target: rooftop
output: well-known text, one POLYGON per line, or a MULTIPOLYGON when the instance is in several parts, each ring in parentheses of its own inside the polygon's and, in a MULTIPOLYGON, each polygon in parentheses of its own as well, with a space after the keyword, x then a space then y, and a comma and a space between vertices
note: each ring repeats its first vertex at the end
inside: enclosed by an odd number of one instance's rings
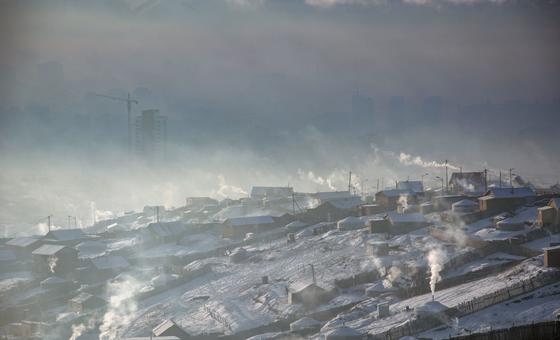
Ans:
POLYGON ((268 215, 263 215, 265 216, 252 216, 242 217, 230 218, 225 221, 225 223, 228 223, 233 226, 253 225, 262 224, 271 224, 275 222, 274 218, 273 217, 268 215))
POLYGON ((65 248, 67 247, 62 245, 57 245, 45 244, 47 245, 43 245, 37 249, 32 252, 33 255, 40 255, 49 256, 54 255, 65 248))

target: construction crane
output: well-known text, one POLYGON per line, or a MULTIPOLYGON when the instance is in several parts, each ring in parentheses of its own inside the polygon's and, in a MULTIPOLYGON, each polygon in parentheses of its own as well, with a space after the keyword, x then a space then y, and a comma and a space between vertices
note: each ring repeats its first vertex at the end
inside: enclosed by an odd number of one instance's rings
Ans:
POLYGON ((128 152, 130 157, 132 151, 131 134, 131 114, 132 104, 137 104, 138 106, 138 101, 134 99, 131 99, 130 93, 127 93, 127 97, 126 98, 122 97, 110 96, 111 95, 97 94, 96 92, 95 96, 107 98, 118 101, 123 101, 127 103, 128 125, 128 152))

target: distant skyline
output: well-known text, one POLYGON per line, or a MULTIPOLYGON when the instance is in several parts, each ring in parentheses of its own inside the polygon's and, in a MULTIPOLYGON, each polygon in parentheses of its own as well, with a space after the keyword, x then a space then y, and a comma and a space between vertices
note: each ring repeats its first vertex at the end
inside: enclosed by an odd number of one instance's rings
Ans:
MULTIPOLYGON (((145 204, 179 204, 186 195, 238 195, 254 185, 294 185, 298 191, 343 189, 350 170, 364 178, 404 179, 418 177, 425 169, 398 162, 400 152, 431 161, 449 160, 469 170, 517 168, 518 173, 545 186, 559 181, 560 161, 555 140, 560 133, 560 5, 557 1, 409 0, 184 0, 46 1, 0 1, 0 149, 4 172, 1 178, 3 204, 7 208, 0 212, 0 222, 25 216, 29 209, 39 217, 55 209, 63 215, 89 215, 91 201, 101 210, 134 210, 145 204), (100 100, 94 93, 124 96, 129 92, 140 104, 132 106, 136 117, 145 109, 157 109, 168 118, 167 160, 152 167, 126 164, 126 107, 123 103, 100 100)), ((440 168, 425 180, 432 183, 440 168)))

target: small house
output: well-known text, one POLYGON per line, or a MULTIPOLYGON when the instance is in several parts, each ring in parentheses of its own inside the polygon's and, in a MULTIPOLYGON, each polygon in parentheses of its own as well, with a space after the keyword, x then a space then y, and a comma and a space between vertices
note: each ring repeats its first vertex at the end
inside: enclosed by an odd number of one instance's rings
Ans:
POLYGON ((92 269, 93 267, 92 275, 98 279, 98 280, 107 279, 123 272, 127 270, 130 266, 129 262, 125 258, 121 256, 111 255, 101 256, 89 259, 92 269))
POLYGON ((482 197, 478 198, 480 211, 487 212, 511 211, 521 206, 534 201, 536 197, 535 193, 530 187, 523 187, 521 188, 493 188, 485 193, 482 197))
POLYGON ((556 246, 552 247, 544 248, 544 266, 547 267, 560 267, 560 246, 556 246))
POLYGON ((290 286, 288 293, 288 304, 302 304, 305 308, 313 307, 326 301, 327 297, 327 291, 313 283, 295 283, 290 286))
POLYGON ((209 197, 187 197, 186 200, 186 208, 191 209, 197 209, 202 208, 206 206, 216 206, 220 203, 218 201, 209 197))
POLYGON ((69 309, 74 312, 79 314, 94 310, 106 306, 106 301, 101 298, 88 293, 83 292, 73 298, 69 300, 68 305, 69 303, 69 309))
POLYGON ((246 234, 251 232, 256 234, 260 233, 264 231, 270 230, 278 226, 278 224, 272 216, 267 215, 265 216, 256 216, 244 217, 230 218, 225 220, 223 224, 223 238, 243 238, 246 234))
POLYGON ((373 234, 376 234, 380 233, 382 234, 386 233, 390 233, 391 229, 391 225, 389 221, 385 218, 380 218, 382 219, 370 219, 368 222, 368 231, 373 234))
POLYGON ((560 198, 552 198, 546 206, 538 208, 537 213, 537 225, 541 227, 546 227, 554 229, 558 229, 560 226, 560 198))
POLYGON ((17 237, 7 241, 5 245, 9 248, 13 250, 18 258, 30 258, 32 251, 38 248, 42 244, 40 238, 31 236, 32 237, 17 237))
POLYGON ((185 339, 189 337, 189 334, 180 327, 171 319, 167 319, 158 325, 152 330, 152 334, 156 337, 163 337, 172 336, 176 337, 180 339, 185 339))
POLYGON ((452 209, 452 204, 468 198, 467 196, 461 195, 439 195, 441 196, 436 196, 432 197, 432 201, 434 210, 445 210, 452 209))
POLYGON ((385 210, 381 205, 377 204, 364 204, 359 207, 359 210, 360 216, 368 216, 380 213, 384 211, 385 210))
POLYGON ((398 234, 405 233, 421 228, 428 226, 429 223, 423 215, 419 213, 402 214, 392 211, 387 214, 387 218, 391 225, 391 233, 398 234))
POLYGON ((77 250, 63 245, 45 244, 32 252, 33 264, 33 269, 36 273, 43 274, 51 273, 58 274, 65 274, 70 272, 77 267, 79 263, 77 250))

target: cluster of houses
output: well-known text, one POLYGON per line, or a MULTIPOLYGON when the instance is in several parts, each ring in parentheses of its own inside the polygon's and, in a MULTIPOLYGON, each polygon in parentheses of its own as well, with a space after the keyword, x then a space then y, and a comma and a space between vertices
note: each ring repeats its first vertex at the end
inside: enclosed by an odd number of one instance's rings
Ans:
MULTIPOLYGON (((112 220, 102 221, 88 229, 61 229, 49 231, 46 235, 19 237, 3 240, 0 249, 1 273, 29 270, 33 275, 33 280, 22 290, 34 291, 29 296, 2 308, 0 315, 13 334, 25 332, 20 328, 31 329, 30 323, 21 323, 26 318, 33 319, 33 313, 28 311, 38 303, 50 304, 63 302, 77 315, 105 308, 107 304, 99 287, 113 278, 142 264, 136 255, 145 249, 162 245, 181 245, 184 238, 205 232, 228 240, 227 247, 195 254, 178 262, 172 253, 173 264, 186 265, 190 260, 222 253, 230 255, 233 262, 242 261, 244 255, 242 246, 228 254, 228 249, 258 241, 263 237, 288 237, 288 242, 295 242, 294 232, 311 225, 317 225, 315 232, 320 233, 336 228, 341 231, 367 227, 370 233, 403 234, 431 225, 426 215, 433 212, 444 212, 449 219, 475 220, 513 211, 520 207, 530 205, 537 207, 536 226, 554 232, 560 231, 560 195, 555 192, 538 192, 528 187, 488 187, 483 172, 460 172, 451 174, 448 192, 424 190, 422 181, 398 181, 394 188, 383 189, 375 194, 375 200, 365 200, 349 191, 320 192, 309 194, 295 193, 291 187, 253 187, 249 197, 243 199, 218 201, 208 197, 188 197, 184 207, 166 210, 163 206, 146 206, 141 213, 131 212, 112 220), (133 238, 133 242, 126 248, 109 251, 106 246, 109 241, 133 238), (82 256, 87 253, 95 256, 82 256)), ((295 304, 316 305, 331 297, 328 292, 314 284, 291 287, 287 302, 295 304)), ((184 339, 188 335, 171 320, 165 320, 152 331, 154 337, 171 336, 184 339)), ((552 246, 545 254, 547 266, 560 266, 560 249, 552 246)), ((387 255, 387 243, 379 242, 368 246, 367 252, 379 256, 387 255)), ((495 224, 509 230, 523 227, 503 218, 495 224)), ((11 298, 2 297, 3 302, 11 298)))

